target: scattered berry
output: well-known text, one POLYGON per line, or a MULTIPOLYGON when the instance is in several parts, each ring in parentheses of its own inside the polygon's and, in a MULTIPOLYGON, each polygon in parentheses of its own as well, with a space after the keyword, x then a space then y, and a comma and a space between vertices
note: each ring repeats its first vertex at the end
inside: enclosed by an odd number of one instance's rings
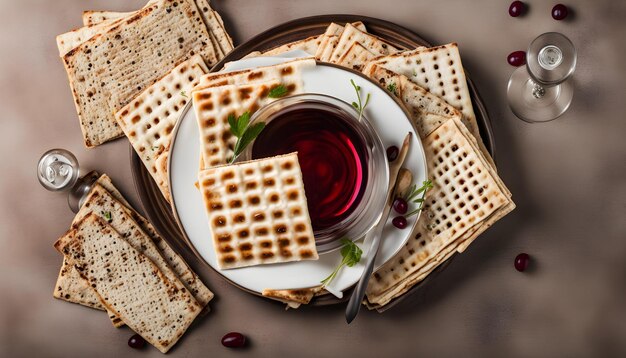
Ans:
POLYGON ((237 332, 230 332, 223 336, 221 342, 225 347, 234 348, 239 348, 244 346, 246 341, 246 337, 242 334, 237 332))
POLYGON ((522 272, 526 270, 528 266, 530 261, 530 257, 528 254, 524 253, 520 253, 520 254, 516 256, 514 263, 515 268, 520 272, 522 272))
POLYGON ((131 336, 129 340, 128 341, 128 345, 132 348, 137 349, 141 349, 146 346, 146 341, 138 334, 134 334, 136 335, 131 336))
POLYGON ((408 209, 408 203, 402 198, 399 197, 394 200, 393 205, 394 210, 399 214, 406 214, 406 213, 408 209))
POLYGON ((512 17, 517 17, 523 14, 525 10, 526 6, 525 5, 522 1, 513 1, 510 6, 509 9, 509 15, 512 17))
POLYGON ((515 51, 508 55, 507 60, 510 65, 518 67, 526 64, 526 53, 523 51, 515 51))
POLYGON ((557 20, 561 20, 565 19, 568 15, 568 9, 565 5, 561 4, 556 4, 552 9, 552 15, 553 19, 557 20))
POLYGON ((399 229, 403 229, 407 227, 408 224, 406 218, 403 216, 397 216, 392 220, 392 224, 397 228, 399 229))

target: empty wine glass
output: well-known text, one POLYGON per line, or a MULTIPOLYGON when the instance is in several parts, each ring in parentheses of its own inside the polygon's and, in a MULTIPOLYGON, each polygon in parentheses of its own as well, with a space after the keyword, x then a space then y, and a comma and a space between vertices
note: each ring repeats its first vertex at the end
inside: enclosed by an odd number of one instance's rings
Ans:
POLYGON ((43 154, 38 163, 38 179, 42 186, 48 190, 53 191, 64 191, 72 188, 78 179, 79 167, 76 157, 70 152, 64 149, 52 149, 43 154))
POLYGON ((38 163, 37 170, 38 178, 41 185, 48 190, 67 192, 67 199, 69 207, 74 213, 78 212, 94 184, 100 176, 97 171, 91 171, 79 178, 79 164, 75 156, 67 150, 63 149, 51 149, 43 154, 38 163))
POLYGON ((568 108, 572 101, 573 95, 573 83, 569 78, 575 70, 577 56, 575 47, 567 37, 559 33, 549 32, 539 36, 532 41, 527 52, 527 62, 526 67, 520 67, 512 74, 508 84, 507 92, 508 102, 511 109, 518 118, 530 123, 551 121, 563 114, 568 108))

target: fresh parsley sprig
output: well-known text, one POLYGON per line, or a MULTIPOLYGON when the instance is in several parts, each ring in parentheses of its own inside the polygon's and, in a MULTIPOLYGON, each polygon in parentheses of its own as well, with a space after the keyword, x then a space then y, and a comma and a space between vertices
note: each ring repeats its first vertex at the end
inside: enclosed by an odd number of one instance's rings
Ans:
POLYGON ((352 267, 356 265, 360 260, 362 255, 362 251, 355 243, 345 238, 340 240, 343 244, 342 250, 341 248, 342 261, 328 277, 321 281, 323 287, 327 286, 336 276, 339 272, 344 266, 352 267))
POLYGON ((418 207, 414 210, 405 215, 405 218, 407 218, 418 213, 422 209, 425 198, 427 191, 433 188, 432 180, 423 181, 422 186, 417 189, 416 184, 413 184, 406 192, 404 196, 405 201, 408 202, 410 201, 414 203, 418 204, 418 207), (417 196, 421 194, 418 198, 417 196))
POLYGON ((271 98, 280 98, 284 96, 288 93, 288 89, 283 85, 281 84, 273 88, 269 91, 268 97, 271 98))
POLYGON ((261 132, 265 128, 265 123, 261 122, 250 125, 250 112, 246 112, 236 118, 234 114, 230 114, 228 118, 228 122, 230 126, 230 131, 237 139, 234 149, 234 154, 229 163, 233 163, 236 157, 243 152, 247 145, 251 143, 261 132))
POLYGON ((364 111, 369 102, 370 98, 370 93, 367 94, 364 105, 362 102, 361 95, 360 93, 361 87, 355 84, 354 80, 351 79, 350 81, 355 90, 357 97, 358 103, 356 102, 352 102, 352 106, 357 110, 359 115, 358 119, 359 121, 362 117, 364 111))

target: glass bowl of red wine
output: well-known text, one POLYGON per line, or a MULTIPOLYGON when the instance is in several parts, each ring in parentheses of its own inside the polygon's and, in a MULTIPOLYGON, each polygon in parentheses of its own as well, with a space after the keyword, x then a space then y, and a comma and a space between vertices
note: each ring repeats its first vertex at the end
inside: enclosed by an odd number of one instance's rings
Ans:
POLYGON ((345 238, 352 240, 360 239, 372 228, 383 210, 389 181, 389 171, 384 146, 376 131, 369 121, 348 103, 334 97, 318 94, 300 94, 279 99, 261 108, 252 115, 250 126, 265 122, 265 127, 235 161, 239 162, 297 152, 306 194, 308 208, 319 254, 329 252, 342 246, 340 239, 345 238))

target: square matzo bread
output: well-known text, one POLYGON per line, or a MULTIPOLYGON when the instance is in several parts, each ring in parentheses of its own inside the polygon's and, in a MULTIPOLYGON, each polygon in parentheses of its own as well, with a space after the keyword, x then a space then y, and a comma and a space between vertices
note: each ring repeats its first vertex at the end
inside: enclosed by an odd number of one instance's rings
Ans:
POLYGON ((215 72, 206 74, 200 79, 200 83, 193 89, 194 92, 211 87, 216 87, 226 85, 239 85, 252 84, 277 79, 286 87, 295 86, 294 91, 302 88, 302 71, 316 66, 315 59, 309 58, 304 59, 296 59, 275 65, 259 67, 229 72, 215 72))
POLYGON ((275 99, 268 97, 271 90, 282 84, 276 79, 264 82, 244 85, 228 85, 207 88, 202 90, 193 92, 193 104, 199 129, 202 165, 201 169, 228 163, 232 159, 237 139, 231 132, 228 117, 232 115, 236 118, 246 113, 251 115, 261 107, 275 99))
MULTIPOLYGON (((225 55, 233 49, 232 40, 229 35, 225 32, 221 19, 217 13, 211 9, 208 0, 194 0, 197 6, 208 30, 213 46, 216 51, 216 56, 218 61, 222 59, 225 55)), ((109 23, 113 20, 117 20, 125 17, 132 16, 133 12, 96 11, 84 11, 82 17, 83 23, 85 27, 91 27, 95 25, 99 25, 105 22, 109 23)), ((158 1, 160 0, 150 0, 144 7, 144 8, 158 1)), ((72 34, 69 34, 69 38, 76 37, 72 34)))
POLYGON ((225 73, 211 73, 203 76, 199 84, 192 92, 193 104, 200 131, 201 155, 201 169, 227 163, 232 157, 237 138, 231 135, 230 127, 227 120, 230 115, 238 117, 247 112, 251 115, 264 105, 276 99, 269 97, 270 91, 277 86, 284 86, 288 95, 303 93, 302 70, 316 66, 315 59, 298 59, 279 64, 225 73))
MULTIPOLYGON (((461 111, 468 120, 476 123, 470 95, 457 44, 451 43, 446 45, 429 48, 421 47, 410 51, 406 51, 375 59, 363 70, 367 76, 373 65, 379 66, 403 75, 430 92, 442 98, 448 103, 461 111)), ((475 128, 468 126, 473 134, 475 128)))
POLYGON ((302 176, 296 152, 285 155, 207 169, 199 173, 199 185, 206 209, 218 264, 223 269, 227 269, 254 265, 318 259, 313 232, 308 211, 302 176))

